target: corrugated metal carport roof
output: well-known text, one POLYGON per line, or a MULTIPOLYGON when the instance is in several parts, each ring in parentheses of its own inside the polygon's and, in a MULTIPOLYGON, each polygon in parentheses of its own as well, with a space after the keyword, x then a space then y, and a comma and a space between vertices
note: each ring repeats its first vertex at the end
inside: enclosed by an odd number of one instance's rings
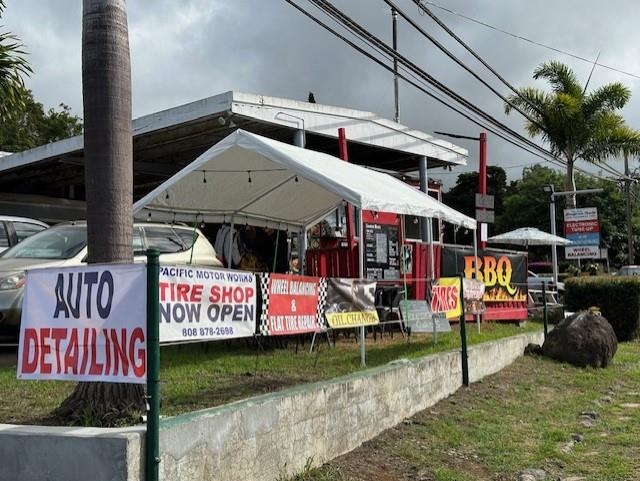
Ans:
MULTIPOLYGON (((207 149, 238 128, 291 144, 295 131, 303 127, 305 131, 307 148, 334 155, 338 155, 337 128, 346 128, 350 161, 358 164, 402 172, 411 172, 417 169, 419 156, 427 156, 429 168, 466 164, 467 151, 451 143, 399 124, 369 112, 272 97, 230 91, 222 94, 138 118, 133 122, 134 140, 134 197, 139 198, 192 161, 207 149)), ((83 136, 71 138, 0 158, 0 193, 38 194, 58 198, 84 199, 83 136)))

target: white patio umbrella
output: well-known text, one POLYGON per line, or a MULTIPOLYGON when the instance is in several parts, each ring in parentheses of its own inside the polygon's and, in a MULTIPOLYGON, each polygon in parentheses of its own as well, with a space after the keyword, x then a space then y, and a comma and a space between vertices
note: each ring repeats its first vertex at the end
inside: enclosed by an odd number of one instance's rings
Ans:
POLYGON ((490 243, 511 244, 527 246, 534 245, 569 245, 573 242, 565 238, 548 233, 532 227, 525 227, 490 237, 486 240, 490 243))

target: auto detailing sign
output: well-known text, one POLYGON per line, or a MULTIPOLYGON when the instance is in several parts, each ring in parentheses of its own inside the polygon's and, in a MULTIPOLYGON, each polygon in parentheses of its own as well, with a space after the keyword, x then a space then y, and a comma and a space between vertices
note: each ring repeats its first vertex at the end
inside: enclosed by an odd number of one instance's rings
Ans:
POLYGON ((212 269, 190 266, 160 266, 159 290, 160 306, 160 343, 250 337, 255 334, 257 315, 257 302, 256 275, 250 272, 212 269))
POLYGON ((573 244, 565 247, 565 255, 566 259, 598 258, 600 253, 599 249, 600 239, 599 223, 596 207, 591 208, 571 209, 564 209, 565 235, 573 244))
POLYGON ((263 273, 261 277, 262 302, 261 325, 261 332, 266 335, 287 335, 307 333, 320 331, 320 318, 319 293, 321 289, 321 279, 316 277, 299 276, 271 273, 263 273))
POLYGON ((52 268, 27 271, 21 323, 18 357, 18 379, 27 379, 146 383, 146 270, 144 264, 94 265, 70 268, 52 268))

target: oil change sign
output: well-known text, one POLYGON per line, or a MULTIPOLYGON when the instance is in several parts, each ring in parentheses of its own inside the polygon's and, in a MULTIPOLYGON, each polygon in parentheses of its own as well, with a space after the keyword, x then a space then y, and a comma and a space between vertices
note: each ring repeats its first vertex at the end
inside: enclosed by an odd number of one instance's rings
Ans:
POLYGON ((52 268, 27 271, 20 334, 17 378, 22 379, 61 380, 139 383, 146 383, 146 270, 144 264, 94 265, 70 268, 52 268))
POLYGON ((255 334, 257 313, 256 275, 250 272, 212 269, 190 266, 160 266, 159 292, 160 304, 160 343, 251 337, 255 334))

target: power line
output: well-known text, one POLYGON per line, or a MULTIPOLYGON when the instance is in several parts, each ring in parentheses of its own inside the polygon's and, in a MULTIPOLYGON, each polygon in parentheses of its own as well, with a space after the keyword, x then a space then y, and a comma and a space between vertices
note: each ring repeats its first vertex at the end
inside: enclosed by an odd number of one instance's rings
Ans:
POLYGON ((488 114, 466 99, 458 94, 397 52, 336 8, 332 4, 326 0, 307 0, 323 12, 337 20, 348 29, 391 57, 398 60, 401 64, 432 85, 449 97, 490 123, 534 149, 541 151, 544 155, 549 155, 555 158, 550 152, 530 140, 525 138, 515 131, 492 116, 488 114))
MULTIPOLYGON (((422 4, 422 3, 427 4, 459 17, 470 21, 512 37, 550 50, 586 62, 590 64, 594 64, 593 60, 553 47, 507 31, 484 22, 465 15, 442 6, 430 1, 424 0, 414 0, 415 3, 422 4)), ((603 64, 595 62, 597 66, 635 78, 640 78, 640 75, 625 71, 603 64)))
MULTIPOLYGON (((407 65, 412 77, 420 76, 420 81, 425 81, 433 83, 465 108, 473 113, 468 115, 420 85, 403 75, 398 74, 400 78, 445 106, 451 109, 473 123, 487 130, 506 141, 544 160, 566 168, 566 163, 554 156, 548 151, 521 135, 482 111, 470 102, 455 93, 400 55, 354 22, 350 18, 348 22, 367 33, 363 35, 353 34, 363 40, 372 48, 383 51, 383 56, 386 52, 387 57, 396 58, 402 63, 403 71, 407 65), (504 134, 489 127, 485 124, 471 117, 474 114, 488 120, 513 137, 509 138, 504 134)), ((284 0, 316 23, 380 66, 393 73, 393 69, 370 53, 366 51, 297 4, 292 0, 284 0)), ((321 7, 328 2, 322 2, 318 0, 307 0, 321 10, 326 11, 321 7)), ((607 180, 593 174, 574 165, 575 170, 600 179, 607 180)), ((335 16, 329 15, 344 28, 349 28, 335 16)))

